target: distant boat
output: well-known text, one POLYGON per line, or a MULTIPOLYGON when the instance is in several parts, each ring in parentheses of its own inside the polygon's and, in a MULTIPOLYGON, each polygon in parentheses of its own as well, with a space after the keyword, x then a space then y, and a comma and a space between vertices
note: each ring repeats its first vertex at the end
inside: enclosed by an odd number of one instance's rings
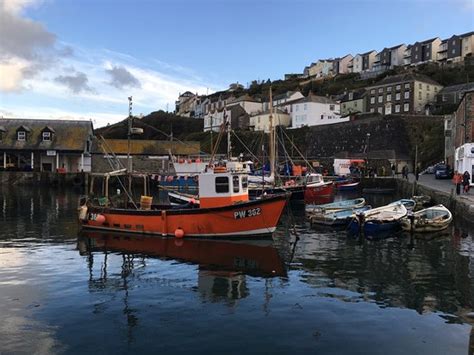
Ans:
POLYGON ((356 213, 364 212, 370 210, 372 206, 367 206, 367 205, 359 208, 341 210, 326 212, 328 213, 319 213, 315 214, 310 217, 311 224, 317 224, 333 226, 340 226, 349 224, 352 219, 356 213))
POLYGON ((413 211, 416 205, 416 202, 412 199, 401 199, 399 200, 391 203, 388 205, 393 205, 400 204, 400 203, 404 205, 408 211, 413 211))
POLYGON ((351 232, 356 233, 362 230, 364 231, 365 235, 368 235, 385 231, 390 231, 399 227, 400 220, 407 215, 407 209, 403 204, 399 203, 400 204, 392 204, 380 207, 356 214, 349 226, 351 232))
POLYGON ((440 204, 440 205, 435 206, 421 210, 412 214, 408 216, 401 221, 401 225, 403 230, 407 231, 420 232, 435 232, 443 230, 447 228, 453 219, 452 214, 444 205, 440 204), (413 219, 413 225, 411 224, 413 219))
POLYGON ((382 188, 376 187, 378 188, 364 188, 362 191, 363 193, 368 194, 391 194, 395 192, 395 189, 393 188, 382 188))
POLYGON ((362 207, 365 205, 366 201, 364 198, 358 198, 354 199, 337 201, 332 203, 323 204, 319 205, 311 205, 307 206, 306 211, 309 213, 318 213, 330 211, 344 210, 349 209, 354 209, 362 207))

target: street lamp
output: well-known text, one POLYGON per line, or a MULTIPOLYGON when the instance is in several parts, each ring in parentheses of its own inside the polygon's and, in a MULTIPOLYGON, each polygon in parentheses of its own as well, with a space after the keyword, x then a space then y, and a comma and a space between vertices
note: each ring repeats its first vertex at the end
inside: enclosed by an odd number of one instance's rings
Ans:
POLYGON ((369 147, 370 133, 367 133, 366 136, 367 137, 366 142, 366 164, 367 176, 369 173, 369 147))

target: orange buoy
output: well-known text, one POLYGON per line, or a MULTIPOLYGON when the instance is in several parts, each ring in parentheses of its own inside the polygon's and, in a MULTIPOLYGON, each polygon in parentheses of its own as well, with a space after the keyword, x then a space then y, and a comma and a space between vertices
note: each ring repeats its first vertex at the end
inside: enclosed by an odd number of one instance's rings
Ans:
POLYGON ((102 224, 106 221, 106 217, 103 215, 102 214, 98 214, 95 219, 95 223, 96 222, 100 224, 102 224))
POLYGON ((180 239, 184 237, 184 230, 181 228, 177 228, 175 231, 175 237, 180 239))

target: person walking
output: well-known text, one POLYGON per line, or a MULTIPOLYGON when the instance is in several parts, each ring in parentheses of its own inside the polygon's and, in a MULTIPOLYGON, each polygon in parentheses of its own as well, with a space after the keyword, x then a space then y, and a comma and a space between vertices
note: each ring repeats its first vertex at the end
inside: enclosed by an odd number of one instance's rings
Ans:
POLYGON ((456 194, 459 195, 460 195, 461 191, 461 185, 463 180, 463 176, 457 171, 456 170, 453 177, 453 181, 456 187, 456 194))
POLYGON ((406 164, 402 169, 402 177, 408 180, 408 168, 406 164))
POLYGON ((393 164, 391 165, 392 177, 395 177, 396 173, 396 169, 395 164, 393 164))
POLYGON ((470 175, 468 171, 465 171, 462 178, 462 181, 464 193, 468 193, 470 188, 470 175))
POLYGON ((415 172, 415 177, 417 182, 419 179, 419 175, 420 171, 418 170, 420 170, 418 166, 417 165, 415 172))

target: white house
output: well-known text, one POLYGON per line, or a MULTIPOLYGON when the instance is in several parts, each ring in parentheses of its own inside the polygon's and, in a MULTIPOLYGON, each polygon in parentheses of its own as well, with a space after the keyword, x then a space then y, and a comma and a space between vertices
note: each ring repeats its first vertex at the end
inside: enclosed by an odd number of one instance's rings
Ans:
POLYGON ((337 102, 326 97, 318 96, 310 94, 305 98, 283 104, 281 108, 289 114, 291 118, 291 128, 298 128, 304 126, 310 126, 330 124, 349 121, 349 117, 340 118, 340 106, 337 102))

